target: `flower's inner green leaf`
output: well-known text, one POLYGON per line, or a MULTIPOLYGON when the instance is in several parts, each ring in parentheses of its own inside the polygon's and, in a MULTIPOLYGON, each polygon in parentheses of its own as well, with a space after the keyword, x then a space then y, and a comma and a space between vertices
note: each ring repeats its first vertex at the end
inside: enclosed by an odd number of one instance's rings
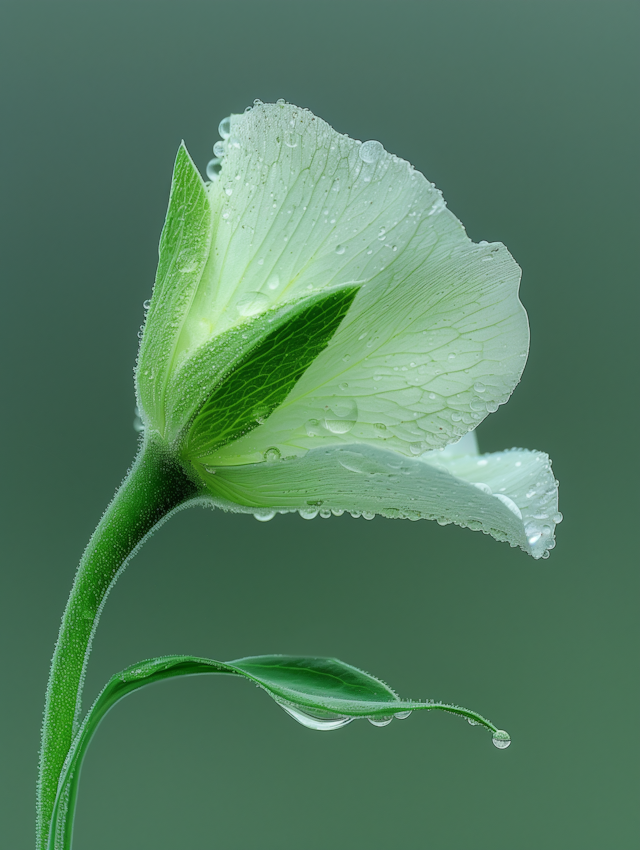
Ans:
POLYGON ((136 375, 136 383, 140 406, 152 426, 162 433, 164 428, 164 395, 169 374, 178 352, 180 330, 202 275, 210 250, 213 225, 211 208, 203 182, 183 143, 176 158, 168 210, 159 245, 159 260, 154 289, 141 342, 136 375))
POLYGON ((215 389, 196 415, 186 438, 185 456, 191 460, 207 456, 217 448, 233 441, 263 423, 288 394, 312 362, 328 344, 341 323, 358 291, 359 286, 346 286, 314 301, 271 332, 249 353, 245 356, 215 389))
POLYGON ((290 715, 306 727, 327 731, 339 728, 358 718, 368 718, 373 725, 386 726, 394 717, 405 718, 414 710, 438 710, 462 716, 472 725, 482 725, 491 731, 495 746, 502 750, 511 743, 508 734, 477 713, 461 707, 432 701, 422 702, 402 700, 381 680, 337 659, 278 655, 248 657, 229 662, 223 662, 191 656, 177 655, 151 659, 133 665, 113 677, 105 687, 87 714, 68 754, 61 776, 50 831, 49 850, 69 850, 76 793, 83 758, 91 738, 105 714, 123 697, 146 685, 182 675, 222 673, 242 676, 260 686, 290 715))

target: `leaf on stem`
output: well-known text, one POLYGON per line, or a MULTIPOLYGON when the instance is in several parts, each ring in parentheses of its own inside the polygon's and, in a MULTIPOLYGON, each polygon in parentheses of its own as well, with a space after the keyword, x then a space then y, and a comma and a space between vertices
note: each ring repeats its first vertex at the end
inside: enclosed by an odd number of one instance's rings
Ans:
POLYGON ((379 679, 337 659, 283 655, 254 656, 226 662, 184 655, 175 655, 150 659, 133 665, 112 677, 87 714, 69 752, 62 771, 50 831, 49 850, 70 850, 73 812, 82 761, 91 738, 105 714, 123 697, 144 686, 177 676, 218 673, 243 676, 265 690, 289 715, 308 728, 329 731, 340 728, 357 719, 368 719, 374 726, 387 726, 394 718, 403 719, 416 710, 438 710, 461 716, 471 724, 484 726, 492 733, 493 743, 500 750, 510 745, 509 735, 476 712, 462 707, 429 700, 424 702, 400 699, 392 689, 379 679))

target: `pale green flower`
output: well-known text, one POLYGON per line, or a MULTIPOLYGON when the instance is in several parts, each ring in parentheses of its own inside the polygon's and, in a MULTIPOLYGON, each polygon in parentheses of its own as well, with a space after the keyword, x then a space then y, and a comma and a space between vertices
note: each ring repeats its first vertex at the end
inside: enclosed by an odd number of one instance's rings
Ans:
POLYGON ((251 110, 221 122, 220 165, 214 160, 207 169, 212 182, 203 182, 183 145, 178 153, 168 214, 161 242, 158 275, 142 339, 136 375, 139 406, 147 438, 169 448, 216 505, 268 519, 278 511, 298 511, 306 517, 339 513, 437 519, 484 531, 542 558, 554 544, 558 489, 546 454, 521 449, 479 456, 472 429, 508 399, 523 371, 529 344, 527 317, 517 295, 521 271, 502 243, 471 243, 459 221, 447 210, 441 193, 408 163, 386 152, 378 142, 359 142, 339 134, 312 113, 289 104, 256 104, 251 110))

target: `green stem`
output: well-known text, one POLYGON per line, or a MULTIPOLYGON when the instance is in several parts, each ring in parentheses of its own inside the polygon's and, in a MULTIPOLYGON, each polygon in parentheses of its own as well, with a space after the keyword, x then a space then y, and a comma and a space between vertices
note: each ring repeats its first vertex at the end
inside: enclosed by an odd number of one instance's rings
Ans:
POLYGON ((43 850, 46 846, 61 770, 81 718, 81 699, 85 672, 93 638, 104 602, 117 578, 130 558, 148 535, 174 511, 196 497, 199 491, 173 456, 150 441, 146 441, 124 481, 103 516, 82 557, 63 617, 52 661, 44 711, 37 794, 36 849, 43 850))

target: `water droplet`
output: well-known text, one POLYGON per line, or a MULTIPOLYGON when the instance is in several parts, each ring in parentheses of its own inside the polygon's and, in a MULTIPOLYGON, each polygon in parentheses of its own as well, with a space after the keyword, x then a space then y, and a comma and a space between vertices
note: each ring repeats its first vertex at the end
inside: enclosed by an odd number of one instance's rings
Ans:
POLYGON ((383 727, 389 725, 393 719, 393 715, 389 716, 380 716, 372 717, 368 718, 371 724, 377 727, 383 727))
POLYGON ((298 139, 296 134, 290 131, 286 131, 284 135, 284 141, 286 146, 290 148, 296 148, 298 143, 298 139))
POLYGON ((286 100, 283 98, 279 98, 278 100, 277 98, 276 104, 281 106, 286 104, 286 100))
POLYGON ((231 117, 229 116, 220 121, 218 128, 218 132, 222 139, 226 139, 230 136, 231 128, 231 117))
POLYGON ((331 715, 328 713, 325 715, 316 714, 310 711, 279 703, 283 710, 301 724, 307 728, 320 731, 331 731, 345 726, 355 718, 340 715, 331 715))
POLYGON ((310 520, 316 517, 318 513, 318 510, 314 508, 310 508, 308 509, 299 509, 298 513, 299 513, 300 517, 307 520, 310 520))
POLYGON ((309 419, 305 424, 305 429, 308 436, 319 436, 322 432, 321 422, 317 419, 309 419))
POLYGON ((418 455, 422 454, 425 450, 425 444, 421 441, 417 441, 419 442, 414 442, 409 445, 410 452, 414 455, 418 455))
POLYGON ((460 413, 454 412, 451 417, 452 421, 457 422, 461 421, 462 420, 462 416, 460 413))
POLYGON ((475 487, 480 490, 484 493, 488 495, 492 495, 492 491, 490 487, 486 483, 478 482, 474 484, 475 487))
POLYGON ((519 508, 514 501, 505 495, 501 493, 497 493, 493 496, 500 500, 517 518, 522 519, 522 514, 519 508))
POLYGON ((370 140, 364 142, 359 148, 359 156, 362 161, 366 163, 372 163, 376 161, 384 151, 383 145, 379 142, 375 140, 370 140))
POLYGON ((276 515, 276 510, 265 510, 267 511, 256 512, 254 515, 255 519, 261 522, 266 522, 272 520, 276 515))
POLYGON ((345 246, 341 244, 340 244, 336 246, 335 251, 336 254, 341 255, 345 253, 345 246))
POLYGON ((268 297, 262 293, 258 292, 250 292, 237 302, 236 307, 239 314, 246 317, 255 315, 265 310, 269 303, 268 297))
POLYGON ((376 517, 374 512, 367 511, 363 511, 362 513, 362 517, 366 520, 372 520, 376 517))
POLYGON ((469 716, 467 719, 468 724, 472 726, 478 726, 483 725, 469 716))
POLYGON ((339 384, 339 388, 344 391, 349 387, 348 382, 343 382, 339 384))
POLYGON ((475 392, 480 393, 482 393, 486 391, 486 386, 481 382, 479 381, 475 383, 473 388, 475 392))
POLYGON ((341 509, 331 509, 331 512, 334 516, 339 517, 343 515, 345 510, 341 509))
POLYGON ((401 720, 408 718, 412 713, 412 710, 403 710, 405 711, 396 712, 394 715, 395 718, 401 720))
POLYGON ((386 233, 386 229, 385 227, 381 227, 378 234, 378 240, 380 241, 384 240, 385 235, 386 233))
POLYGON ((228 184, 225 188, 225 192, 227 196, 231 196, 233 192, 233 186, 232 184, 228 184))
POLYGON ((210 181, 214 181, 218 179, 221 168, 221 160, 219 157, 215 157, 207 163, 206 170, 206 174, 210 181))
POLYGON ((151 302, 150 299, 146 299, 148 300, 143 301, 143 309, 146 313, 149 310, 151 302))
POLYGON ((348 433, 355 425, 357 421, 358 411, 357 403, 354 399, 347 398, 343 399, 335 399, 330 406, 330 412, 325 415, 325 426, 331 433, 338 434, 348 433))
POLYGON ((493 739, 492 739, 494 746, 500 749, 505 749, 510 746, 511 742, 510 737, 506 731, 502 730, 497 730, 493 735, 493 739))
POLYGON ((281 454, 277 447, 271 447, 264 452, 264 458, 266 462, 273 462, 277 461, 281 459, 281 454))
POLYGON ((387 426, 382 423, 375 423, 374 426, 374 430, 378 432, 384 432, 388 429, 385 427, 387 426))
POLYGON ((273 273, 268 279, 267 283, 267 287, 272 291, 277 289, 280 285, 280 279, 278 273, 273 273))
POLYGON ((226 150, 226 143, 223 141, 217 141, 213 146, 213 152, 216 157, 221 158, 225 156, 226 150))
POLYGON ((552 519, 554 523, 558 524, 562 522, 563 518, 563 514, 560 512, 558 512, 553 515, 552 519))

